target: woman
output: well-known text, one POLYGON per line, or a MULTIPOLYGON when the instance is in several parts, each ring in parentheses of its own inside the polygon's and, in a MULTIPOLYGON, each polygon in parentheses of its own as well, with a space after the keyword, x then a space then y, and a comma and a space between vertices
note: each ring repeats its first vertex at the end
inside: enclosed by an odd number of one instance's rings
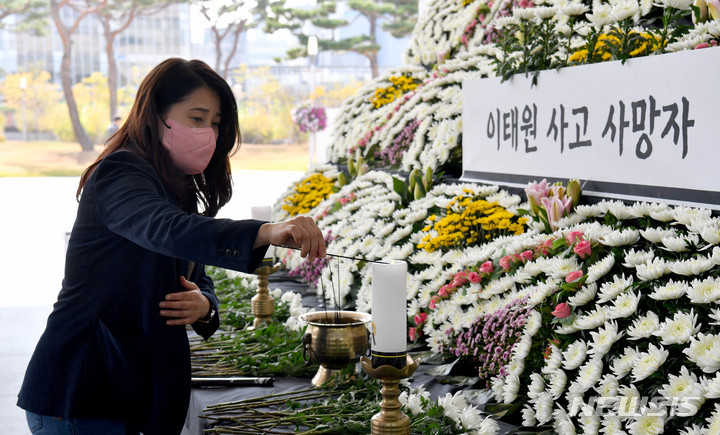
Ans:
POLYGON ((262 259, 269 244, 288 245, 301 248, 301 254, 311 260, 325 255, 324 237, 311 218, 301 217, 277 224, 253 220, 237 221, 213 218, 232 195, 229 155, 239 142, 236 100, 226 82, 203 62, 168 59, 152 70, 142 82, 130 115, 95 162, 87 168, 80 180, 78 214, 68 245, 64 280, 59 296, 28 367, 17 405, 26 410, 32 433, 73 434, 177 434, 181 431, 190 397, 190 356, 185 324, 207 339, 218 327, 218 305, 211 280, 204 274, 204 263, 251 273, 262 259))

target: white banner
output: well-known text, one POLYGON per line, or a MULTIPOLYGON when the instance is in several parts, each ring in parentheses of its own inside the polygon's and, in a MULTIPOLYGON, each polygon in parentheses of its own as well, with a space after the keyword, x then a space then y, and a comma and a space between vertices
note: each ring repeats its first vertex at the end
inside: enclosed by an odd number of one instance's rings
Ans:
POLYGON ((599 196, 634 199, 665 200, 676 203, 700 204, 720 210, 720 47, 632 59, 623 64, 618 61, 540 72, 537 86, 531 87, 531 76, 518 75, 502 84, 499 77, 463 82, 463 179, 520 187, 533 180, 564 180, 575 178, 587 181, 582 193, 599 196))

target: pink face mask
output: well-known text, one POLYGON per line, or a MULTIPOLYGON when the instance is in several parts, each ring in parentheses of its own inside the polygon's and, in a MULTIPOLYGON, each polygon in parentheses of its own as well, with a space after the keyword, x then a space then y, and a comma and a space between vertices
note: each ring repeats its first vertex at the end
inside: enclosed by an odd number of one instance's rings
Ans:
POLYGON ((209 163, 216 147, 216 135, 212 127, 200 128, 191 128, 169 118, 164 123, 166 128, 163 135, 162 142, 163 146, 168 150, 175 164, 186 173, 193 175, 202 173, 209 163))

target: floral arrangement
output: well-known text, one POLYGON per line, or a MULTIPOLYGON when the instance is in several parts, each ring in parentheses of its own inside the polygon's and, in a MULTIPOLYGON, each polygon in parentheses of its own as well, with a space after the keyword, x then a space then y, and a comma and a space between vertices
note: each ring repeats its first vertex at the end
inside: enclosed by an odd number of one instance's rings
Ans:
MULTIPOLYGON (((491 382, 496 399, 507 404, 526 399, 523 425, 552 424, 559 433, 595 428, 626 429, 633 433, 661 433, 662 429, 677 433, 689 427, 694 429, 684 433, 699 433, 703 423, 710 434, 720 418, 716 372, 719 368, 720 288, 714 269, 720 262, 720 220, 711 217, 708 210, 670 207, 658 204, 636 204, 631 206, 609 201, 592 206, 579 206, 577 212, 561 220, 556 231, 548 236, 523 234, 507 252, 514 252, 458 274, 432 298, 427 310, 415 315, 415 323, 426 335, 439 337, 433 348, 451 357, 464 356, 463 341, 456 338, 477 336, 475 322, 459 327, 466 319, 455 310, 489 320, 501 308, 516 303, 528 311, 523 331, 513 344, 492 352, 509 352, 510 360, 491 382), (597 412, 595 400, 605 400, 610 412, 597 412), (549 330, 539 325, 555 325, 549 330)), ((481 348, 474 357, 477 369, 487 374, 484 354, 481 348)), ((489 329, 491 333, 506 330, 505 325, 489 329)))
MULTIPOLYGON (((717 268, 720 263, 720 221, 707 210, 646 203, 627 204, 605 200, 593 205, 580 205, 577 182, 554 186, 542 181, 527 187, 528 203, 496 186, 437 183, 419 195, 399 194, 392 176, 380 170, 371 170, 342 186, 308 212, 319 216, 318 225, 336 236, 327 250, 370 259, 391 258, 408 261, 408 324, 412 346, 427 347, 463 373, 472 373, 489 385, 496 401, 521 409, 523 426, 551 425, 557 433, 720 433, 720 286, 717 268), (526 219, 524 230, 505 235, 494 231, 480 244, 470 231, 474 220, 460 221, 463 212, 473 201, 485 207, 494 202, 508 211, 510 223, 526 219), (351 193, 356 199, 332 213, 322 214, 351 193), (454 234, 452 243, 441 244, 442 236, 454 234)), ((690 1, 613 0, 588 4, 550 0, 526 1, 438 0, 431 3, 418 24, 405 54, 405 65, 372 81, 344 103, 329 152, 332 163, 344 163, 361 156, 370 167, 407 171, 445 171, 456 174, 461 161, 462 105, 461 85, 464 80, 535 72, 545 69, 716 46, 720 40, 720 14, 715 1, 697 0, 692 14, 690 1), (409 76, 418 85, 387 99, 390 77, 409 76), (376 94, 388 100, 374 107, 376 94)), ((341 304, 369 312, 373 274, 365 262, 343 260, 322 271, 323 279, 339 281, 341 304)), ((299 255, 289 252, 288 266, 298 265, 299 255)))
POLYGON ((292 112, 292 120, 301 132, 306 133, 312 133, 324 130, 327 125, 327 116, 324 108, 312 105, 307 105, 296 108, 292 112))

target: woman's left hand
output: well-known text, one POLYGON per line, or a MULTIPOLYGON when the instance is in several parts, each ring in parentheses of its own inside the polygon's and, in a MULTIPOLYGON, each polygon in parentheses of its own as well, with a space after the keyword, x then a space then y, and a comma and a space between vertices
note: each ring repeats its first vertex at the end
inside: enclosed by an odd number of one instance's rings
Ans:
POLYGON ((181 276, 180 279, 180 285, 186 289, 186 291, 166 294, 165 301, 160 302, 160 316, 171 318, 165 323, 170 326, 179 325, 188 325, 193 323, 202 318, 206 317, 211 308, 210 302, 201 292, 196 284, 187 280, 181 276))

